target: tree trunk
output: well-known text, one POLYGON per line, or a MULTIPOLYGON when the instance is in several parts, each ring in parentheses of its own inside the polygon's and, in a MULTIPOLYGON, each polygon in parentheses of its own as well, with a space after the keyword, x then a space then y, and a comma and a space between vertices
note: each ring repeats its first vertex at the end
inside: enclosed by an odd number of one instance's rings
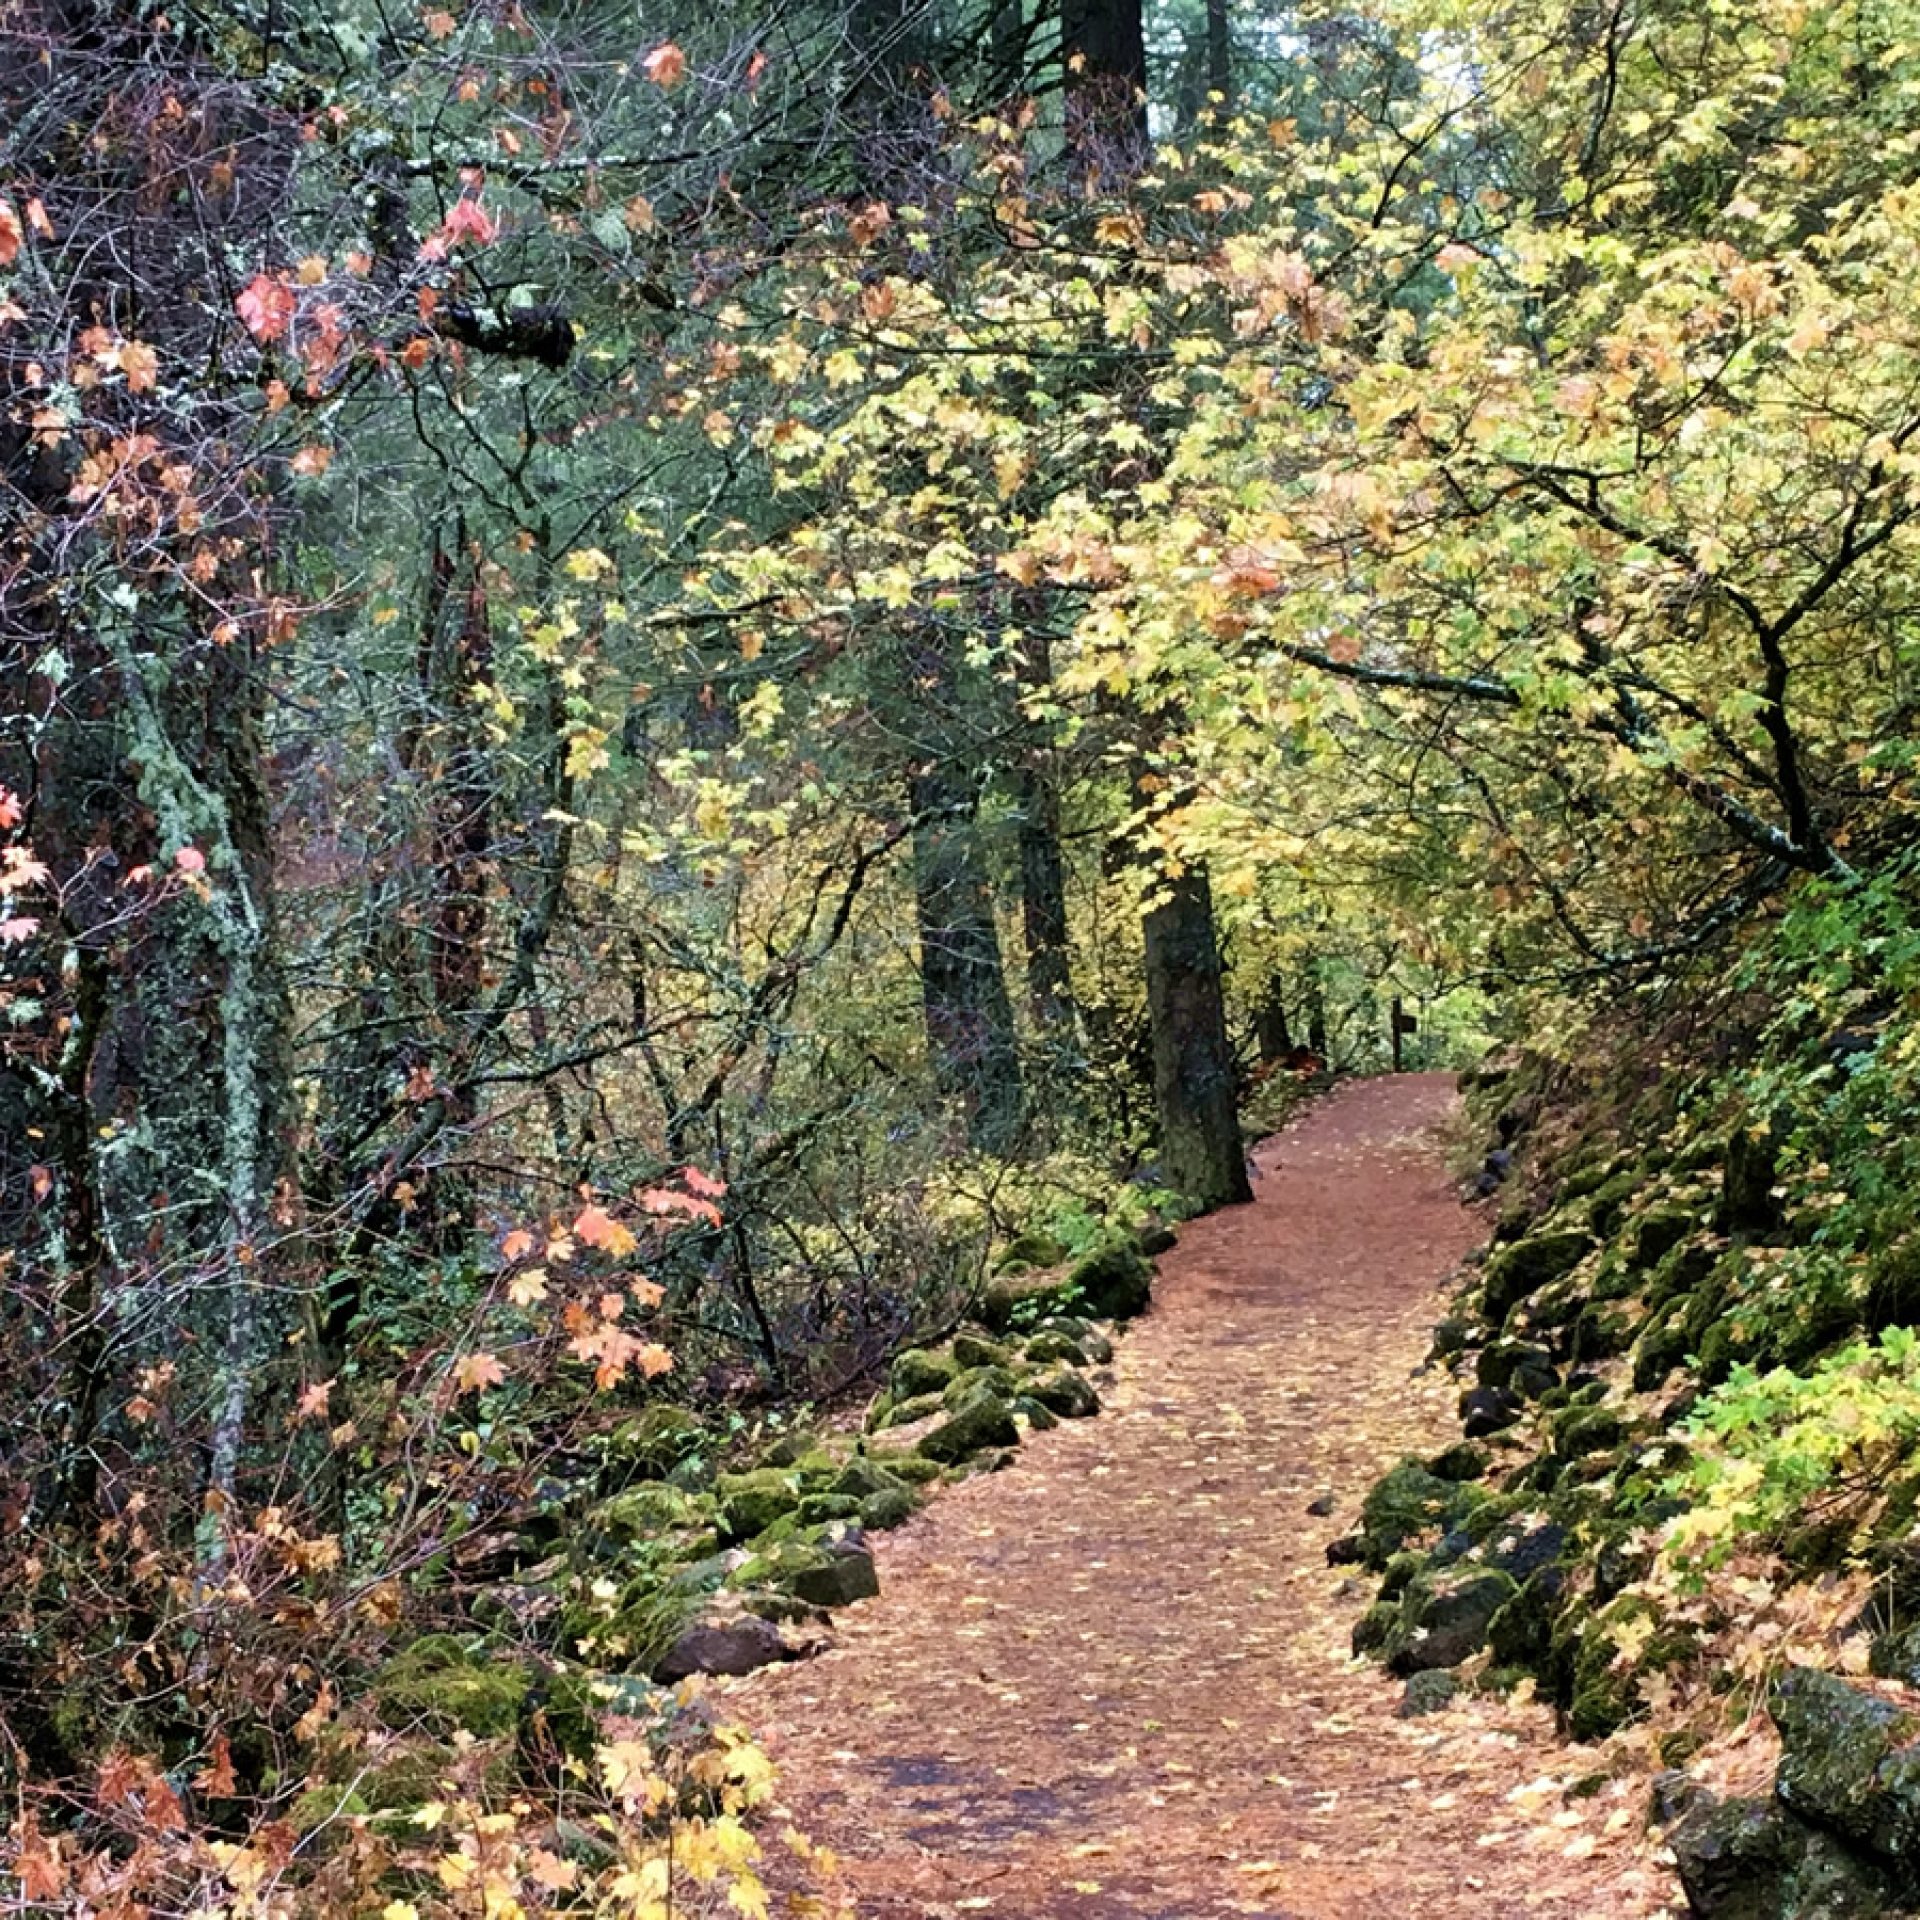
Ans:
POLYGON ((1294 1049, 1280 977, 1274 974, 1269 978, 1255 1017, 1255 1036, 1261 1062, 1266 1066, 1283 1062, 1294 1049))
POLYGON ((1221 965, 1214 931, 1210 887, 1204 869, 1194 865, 1163 886, 1164 896, 1144 918, 1145 976, 1153 1045, 1155 1090, 1162 1158, 1167 1184, 1208 1208, 1252 1199, 1239 1129, 1233 1066, 1225 1019, 1221 965))
POLYGON ((1065 72, 1067 145, 1077 175, 1090 192, 1125 184, 1143 166, 1149 150, 1146 49, 1140 0, 1061 0, 1062 53, 1065 72))
POLYGON ((977 804, 971 789, 948 769, 937 769, 914 775, 910 781, 924 1015, 930 1062, 939 1092, 964 1104, 971 1144, 984 1151, 1006 1152, 1018 1134, 1023 1114, 1022 1078, 990 887, 980 861, 973 823, 977 804))

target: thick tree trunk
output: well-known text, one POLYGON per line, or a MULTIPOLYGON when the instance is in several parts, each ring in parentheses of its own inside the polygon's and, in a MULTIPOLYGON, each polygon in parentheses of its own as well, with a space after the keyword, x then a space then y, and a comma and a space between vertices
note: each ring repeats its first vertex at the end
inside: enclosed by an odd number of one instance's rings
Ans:
POLYGON ((1022 1078, 989 881, 982 867, 974 829, 975 799, 969 788, 944 768, 915 775, 910 782, 924 1015, 930 1061, 937 1090, 964 1105, 971 1144, 985 1151, 1004 1152, 1015 1142, 1024 1112, 1022 1078))
POLYGON ((1046 772, 1030 766, 1022 773, 1019 837, 1028 1004, 1033 1021, 1045 1033, 1070 1029, 1076 1016, 1071 989, 1065 867, 1059 838, 1059 799, 1046 772))
POLYGON ((1204 869, 1195 866, 1162 885, 1162 896, 1144 918, 1145 976, 1153 1045, 1155 1090, 1163 1168, 1169 1185, 1207 1208, 1248 1200, 1252 1197, 1239 1130, 1233 1066, 1225 1019, 1221 964, 1214 930, 1210 888, 1204 869))

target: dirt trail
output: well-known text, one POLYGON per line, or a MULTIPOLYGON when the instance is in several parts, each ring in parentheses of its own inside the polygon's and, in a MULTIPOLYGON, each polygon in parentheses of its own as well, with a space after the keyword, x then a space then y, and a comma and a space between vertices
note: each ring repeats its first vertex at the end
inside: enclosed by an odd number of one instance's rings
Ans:
POLYGON ((837 1616, 838 1651, 736 1684, 732 1700, 782 1764, 787 1803, 802 1828, 841 1851, 866 1920, 988 1914, 1024 1920, 1188 1920, 1255 1914, 1274 1920, 1629 1919, 1661 1910, 1661 1878, 1637 1856, 1643 1789, 1625 1783, 1571 1802, 1561 1789, 1596 1763, 1555 1744, 1543 1712, 1475 1698, 1427 1719, 1397 1720, 1398 1684, 1349 1660, 1346 1637, 1369 1593, 1325 1565, 1325 1544, 1350 1526, 1369 1478, 1401 1453, 1455 1440, 1454 1385, 1438 1373, 1414 1377, 1436 1316, 1435 1287, 1481 1232, 1447 1188, 1433 1135, 1453 1103, 1445 1076, 1408 1076, 1345 1085, 1261 1151, 1257 1203, 1194 1224, 1162 1265, 1154 1312, 1125 1338, 1104 1415, 1031 1438, 1013 1469, 944 1491, 923 1515, 880 1543, 882 1596, 837 1616), (1333 1516, 1308 1518, 1306 1505, 1328 1489, 1333 1516))

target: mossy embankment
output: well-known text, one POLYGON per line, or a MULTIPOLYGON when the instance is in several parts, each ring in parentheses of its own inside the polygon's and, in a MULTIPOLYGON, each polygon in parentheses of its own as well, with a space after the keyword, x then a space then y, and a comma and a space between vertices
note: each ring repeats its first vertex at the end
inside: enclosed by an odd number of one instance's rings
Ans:
POLYGON ((1911 957, 1782 954, 1777 944, 1682 1029, 1642 1019, 1585 1052, 1581 1070, 1513 1052, 1462 1076, 1475 1156, 1463 1176, 1488 1209, 1489 1244, 1463 1271, 1427 1363, 1456 1377, 1463 1439, 1432 1458, 1399 1461, 1376 1483, 1334 1557, 1378 1577, 1353 1645, 1410 1680, 1409 1710, 1439 1702, 1457 1685, 1536 1691, 1576 1742, 1611 1743, 1622 1764, 1665 1763, 1661 1806, 1695 1912, 1785 1919, 1920 1911, 1920 1695, 1902 1691, 1920 1680, 1920 1355, 1907 1331, 1920 1317, 1920 1035, 1911 1024, 1911 957), (1751 1715, 1771 1716, 1784 1747, 1774 1793, 1719 1801, 1684 1779, 1689 1758, 1751 1715))

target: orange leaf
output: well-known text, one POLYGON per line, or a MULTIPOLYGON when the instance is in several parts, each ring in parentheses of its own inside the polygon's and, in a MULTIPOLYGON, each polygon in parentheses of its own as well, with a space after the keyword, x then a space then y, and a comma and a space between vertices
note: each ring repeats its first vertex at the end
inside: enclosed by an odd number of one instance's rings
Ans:
POLYGON ((50 241, 55 237, 53 227, 42 200, 36 196, 26 200, 26 215, 28 224, 43 239, 50 241))
POLYGON ((709 1199, 717 1199, 725 1195, 728 1190, 726 1181, 708 1175, 692 1165, 681 1169, 680 1178, 690 1193, 709 1199))
POLYGON ((157 383, 158 359, 156 350, 150 345, 135 341, 123 343, 119 351, 119 366, 126 379, 128 390, 135 392, 153 391, 157 383))
POLYGON ((228 1737, 222 1732, 217 1732, 212 1736, 208 1766, 194 1778, 193 1784, 197 1790, 217 1798, 230 1798, 237 1792, 238 1782, 232 1765, 228 1737))
POLYGON ((664 88, 671 88, 679 84, 685 77, 687 66, 685 53, 674 43, 668 42, 660 45, 645 56, 641 64, 644 72, 651 81, 664 88))
POLYGON ((23 230, 18 216, 10 202, 0 200, 0 266, 10 265, 17 257, 23 238, 23 230))
POLYGON ((477 1392, 502 1383, 506 1376, 504 1368, 493 1354, 485 1352, 475 1352, 462 1357, 455 1369, 454 1377, 460 1392, 477 1392))
POLYGON ((534 1244, 532 1233, 523 1228, 516 1228, 507 1234, 501 1248, 502 1257, 509 1262, 522 1259, 532 1252, 534 1244))

